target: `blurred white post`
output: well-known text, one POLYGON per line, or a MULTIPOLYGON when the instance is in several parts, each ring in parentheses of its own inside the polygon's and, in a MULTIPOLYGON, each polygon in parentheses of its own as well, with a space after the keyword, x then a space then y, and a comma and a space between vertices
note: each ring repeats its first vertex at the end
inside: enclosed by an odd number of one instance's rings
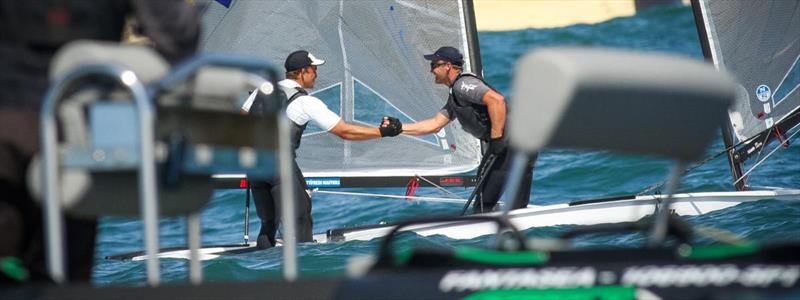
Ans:
POLYGON ((281 219, 283 226, 283 257, 284 263, 283 270, 284 278, 288 281, 294 281, 297 277, 297 271, 298 267, 297 258, 297 249, 295 207, 295 196, 293 158, 291 151, 289 119, 285 116, 285 112, 278 118, 279 142, 279 160, 278 164, 280 169, 281 191, 282 216, 281 219))

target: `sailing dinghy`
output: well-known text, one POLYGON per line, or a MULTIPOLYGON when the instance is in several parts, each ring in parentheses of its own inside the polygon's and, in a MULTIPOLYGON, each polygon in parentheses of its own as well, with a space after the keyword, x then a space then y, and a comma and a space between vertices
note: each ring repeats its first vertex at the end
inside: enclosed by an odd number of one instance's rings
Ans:
MULTIPOLYGON (((655 218, 641 221, 578 227, 547 243, 527 238, 514 224, 514 217, 507 208, 503 215, 492 217, 476 215, 458 218, 405 222, 392 229, 367 268, 358 269, 355 277, 343 283, 337 298, 428 299, 734 299, 743 296, 754 299, 794 299, 800 294, 800 267, 797 252, 800 246, 797 242, 761 245, 741 240, 729 241, 705 234, 671 215, 673 198, 667 196, 660 204, 655 218), (462 245, 413 247, 409 250, 394 246, 404 229, 447 223, 491 224, 497 234, 494 250, 462 245), (598 245, 584 247, 572 246, 573 238, 582 235, 638 233, 648 238, 645 245, 622 248, 598 245), (712 246, 694 243, 697 236, 711 237, 715 242, 712 246)), ((673 194, 680 182, 684 164, 701 156, 734 99, 734 82, 708 65, 682 58, 622 51, 572 48, 538 49, 522 58, 517 65, 513 86, 516 105, 509 118, 510 142, 517 151, 508 179, 507 192, 513 196, 523 177, 526 155, 547 147, 564 148, 601 149, 632 154, 666 157, 675 160, 676 167, 669 177, 667 194, 673 194), (658 130, 660 143, 651 143, 653 130, 658 130), (686 108, 699 112, 694 114, 679 113, 686 108), (618 140, 619 130, 627 138, 618 140), (550 93, 533 93, 544 88, 550 93), (646 125, 631 128, 630 123, 646 125)))
MULTIPOLYGON (((754 3, 737 1, 700 1, 692 2, 704 55, 721 71, 731 73, 737 82, 737 98, 722 129, 726 150, 734 176, 733 182, 738 191, 720 192, 681 193, 673 195, 672 213, 682 216, 700 215, 734 206, 741 203, 770 199, 789 201, 800 201, 800 189, 786 188, 754 189, 745 185, 748 174, 778 149, 789 146, 789 141, 797 135, 800 118, 800 46, 795 39, 800 35, 800 27, 788 25, 800 23, 800 6, 790 1, 774 1, 754 3), (751 157, 762 157, 748 172, 741 172, 746 160, 751 157), (754 52, 773 59, 766 63, 751 59, 754 52), (760 38, 740 39, 742 32, 760 38), (779 141, 772 150, 764 151, 772 141, 779 141), (736 144, 731 135, 731 128, 735 128, 736 144), (775 92, 771 94, 769 86, 774 87, 775 92)), ((561 225, 588 225, 636 221, 653 213, 666 195, 641 193, 640 195, 575 201, 565 204, 539 206, 535 205, 512 211, 508 220, 521 230, 535 227, 561 225)), ((465 225, 451 227, 436 226, 408 227, 422 235, 440 234, 453 238, 470 238, 494 232, 494 227, 484 230, 465 225)), ((328 230, 327 240, 366 240, 386 235, 392 225, 328 230)), ((676 91, 687 87, 676 86, 676 91)))
MULTIPOLYGON (((396 116, 406 123, 424 119, 443 106, 448 90, 432 85, 422 55, 444 44, 457 46, 465 56, 467 70, 480 74, 480 62, 471 1, 461 0, 401 1, 378 0, 373 1, 204 1, 202 14, 203 34, 201 44, 203 51, 245 55, 281 63, 288 54, 298 49, 306 49, 328 62, 318 70, 316 88, 311 92, 349 123, 376 126, 384 115, 396 116)), ((436 134, 422 137, 403 136, 377 141, 352 142, 339 139, 310 123, 304 134, 298 153, 298 162, 312 187, 325 187, 405 185, 411 177, 422 176, 444 186, 468 186, 474 177, 463 174, 474 172, 480 160, 480 142, 462 130, 459 123, 453 122, 436 134), (384 157, 405 157, 409 159, 388 160, 384 157)), ((240 252, 244 249, 254 250, 245 232, 243 243, 233 245, 206 245, 199 251, 204 258, 211 258, 216 253, 240 252)), ((245 174, 228 174, 214 175, 218 187, 247 188, 245 174)), ((161 257, 183 257, 184 247, 160 252, 161 257)), ((139 259, 139 253, 111 256, 107 258, 139 259)), ((324 234, 315 237, 320 243, 328 240, 324 234)))
MULTIPOLYGON (((329 61, 320 71, 319 88, 312 92, 347 121, 371 125, 383 115, 401 116, 403 123, 426 118, 440 107, 447 91, 430 84, 421 55, 444 44, 457 45, 465 55, 466 69, 480 74, 481 65, 471 1, 432 0, 428 1, 327 1, 281 2, 235 1, 226 6, 214 1, 208 3, 203 14, 205 30, 203 46, 206 50, 253 55, 274 61, 282 61, 286 53, 305 47, 329 61), (290 36, 283 34, 290 26, 297 34, 290 36)), ((800 9, 789 2, 774 1, 763 4, 695 1, 693 5, 704 54, 720 69, 732 73, 737 83, 737 100, 729 115, 729 125, 721 126, 737 192, 676 193, 671 210, 675 215, 686 216, 700 215, 748 202, 770 199, 790 201, 800 200, 800 190, 787 188, 752 190, 745 185, 747 174, 741 170, 747 158, 768 156, 764 150, 774 139, 786 146, 800 120, 800 63, 800 47, 789 38, 800 35, 798 27, 786 26, 800 21, 800 9), (772 20, 757 27, 759 31, 784 38, 769 39, 773 43, 759 47, 737 38, 741 31, 757 30, 746 22, 728 22, 745 13, 754 20, 772 20), (757 68, 746 57, 754 51, 776 59, 757 68), (770 97, 766 102, 756 90, 763 85, 769 86, 770 97), (797 33, 784 35, 786 29, 797 33)), ((467 186, 475 184, 475 177, 462 175, 475 169, 480 157, 480 144, 453 122, 437 135, 355 143, 341 140, 309 125, 299 150, 299 162, 310 186, 321 188, 400 186, 421 177, 430 180, 419 182, 424 186, 467 186), (399 157, 409 157, 408 149, 414 149, 413 159, 391 161, 374 157, 375 153, 387 153, 399 157)), ((586 225, 635 221, 652 214, 664 199, 664 195, 643 193, 639 195, 573 201, 565 204, 535 205, 510 212, 510 221, 522 230, 534 227, 561 225, 586 225)), ((330 229, 314 237, 318 243, 372 239, 386 235, 393 224, 330 229)), ((438 224, 409 228, 423 235, 443 235, 452 238, 470 238, 494 232, 494 228, 479 224, 438 224)), ((240 253, 245 249, 253 250, 246 230, 243 244, 207 246, 200 250, 208 259, 224 253, 240 253)), ((219 188, 247 188, 244 174, 215 174, 219 188)), ((163 257, 184 257, 182 248, 161 252, 163 257)), ((115 258, 137 258, 133 253, 115 258)), ((445 199, 462 203, 463 199, 445 199)))

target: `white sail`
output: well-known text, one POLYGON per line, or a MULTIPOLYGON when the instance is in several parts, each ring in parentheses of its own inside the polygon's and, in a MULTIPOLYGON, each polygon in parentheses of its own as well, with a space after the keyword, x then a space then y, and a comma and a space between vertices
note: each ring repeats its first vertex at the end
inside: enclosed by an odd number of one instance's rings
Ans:
MULTIPOLYGON (((731 123, 738 139, 744 141, 791 117, 795 118, 800 106, 800 30, 800 1, 771 0, 767 1, 710 1, 700 0, 699 4, 702 11, 708 46, 715 64, 721 70, 725 70, 734 75, 739 83, 738 99, 730 114, 731 123)), ((798 121, 792 120, 788 128, 794 127, 798 121)))
MULTIPOLYGON (((319 68, 316 86, 312 93, 323 101, 346 122, 375 127, 384 115, 394 116, 407 123, 430 118, 443 106, 448 92, 446 88, 435 84, 423 56, 445 45, 457 47, 465 54, 469 70, 470 55, 462 0, 401 1, 376 0, 366 1, 250 1, 238 0, 226 6, 211 0, 204 7, 202 46, 205 51, 242 54, 260 57, 282 66, 286 56, 294 50, 305 49, 328 62, 319 68)), ((311 177, 446 175, 468 172, 478 166, 480 147, 479 142, 461 129, 458 122, 453 122, 437 134, 420 137, 402 136, 362 142, 345 141, 309 123, 298 152, 298 161, 305 175, 311 177)))

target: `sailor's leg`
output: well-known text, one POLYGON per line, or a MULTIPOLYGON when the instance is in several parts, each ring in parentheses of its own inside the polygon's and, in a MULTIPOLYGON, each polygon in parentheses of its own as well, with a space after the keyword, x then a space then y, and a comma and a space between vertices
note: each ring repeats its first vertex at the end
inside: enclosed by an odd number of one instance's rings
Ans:
POLYGON ((311 214, 312 207, 311 198, 307 191, 308 190, 303 174, 295 162, 295 194, 297 201, 296 200, 297 224, 297 242, 308 242, 313 241, 313 222, 311 214))
MULTIPOLYGON (((533 168, 538 157, 538 152, 529 157, 522 179, 522 181, 519 186, 519 189, 516 196, 514 200, 512 209, 524 208, 529 204, 532 182, 532 178, 533 168)), ((509 155, 509 157, 514 157, 513 150, 509 155)), ((512 203, 508 203, 508 205, 512 205, 512 203)))
POLYGON ((479 188, 479 192, 473 208, 473 213, 489 212, 493 210, 501 195, 502 189, 505 185, 507 169, 509 165, 510 156, 507 150, 497 155, 492 165, 487 165, 482 167, 490 169, 486 173, 483 185, 479 188))
POLYGON ((257 214, 261 222, 261 227, 257 239, 257 246, 262 249, 271 247, 275 245, 275 238, 277 229, 278 215, 278 209, 275 204, 274 198, 272 194, 274 187, 272 184, 263 181, 257 182, 253 181, 251 187, 252 192, 257 214))
MULTIPOLYGON (((308 242, 313 241, 313 221, 311 215, 311 199, 309 195, 306 191, 307 187, 305 180, 300 169, 295 162, 295 176, 294 180, 295 198, 295 216, 297 235, 296 237, 298 242, 308 242)), ((275 184, 272 189, 272 194, 275 199, 285 199, 280 194, 280 184, 275 184)), ((280 213, 281 211, 281 201, 275 201, 275 212, 279 219, 281 219, 280 213)))

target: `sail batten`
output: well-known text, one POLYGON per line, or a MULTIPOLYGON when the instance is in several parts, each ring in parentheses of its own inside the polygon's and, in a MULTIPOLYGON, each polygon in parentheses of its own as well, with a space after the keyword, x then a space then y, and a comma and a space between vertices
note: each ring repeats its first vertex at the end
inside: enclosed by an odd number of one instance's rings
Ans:
MULTIPOLYGON (((399 0, 351 1, 308 0, 304 1, 235 1, 228 7, 209 0, 203 14, 204 33, 201 39, 203 50, 251 55, 266 59, 281 66, 288 53, 303 48, 328 62, 318 69, 317 86, 325 89, 310 91, 347 122, 377 126, 384 115, 398 117, 404 124, 433 117, 445 103, 448 89, 435 83, 423 56, 444 45, 460 48, 468 62, 472 55, 468 27, 466 0, 439 0, 409 1, 399 0)), ((298 150, 298 162, 305 175, 318 174, 325 176, 411 176, 415 174, 446 175, 469 172, 476 168, 480 157, 480 142, 461 129, 459 122, 453 122, 436 134, 420 137, 403 136, 360 142, 344 141, 310 124, 298 150)))

